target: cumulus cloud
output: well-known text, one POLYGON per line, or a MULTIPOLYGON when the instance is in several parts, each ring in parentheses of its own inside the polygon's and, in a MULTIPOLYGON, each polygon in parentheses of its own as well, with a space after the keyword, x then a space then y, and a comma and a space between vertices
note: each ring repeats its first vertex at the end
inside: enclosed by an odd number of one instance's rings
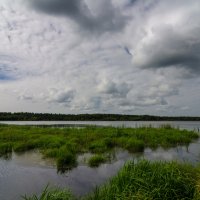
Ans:
POLYGON ((72 101, 74 97, 75 93, 75 91, 71 90, 58 90, 54 88, 52 88, 52 90, 51 88, 47 97, 44 96, 44 99, 51 103, 60 104, 65 106, 69 106, 69 105, 72 101))
POLYGON ((121 83, 115 83, 111 81, 105 81, 100 84, 98 88, 100 92, 105 93, 103 94, 112 95, 110 96, 118 98, 123 98, 127 97, 127 95, 131 89, 130 85, 129 85, 126 83, 125 82, 121 83))
POLYGON ((133 60, 133 64, 139 67, 144 68, 157 68, 170 67, 185 68, 193 72, 200 72, 200 42, 199 38, 200 30, 200 23, 199 8, 200 4, 198 1, 194 1, 190 4, 186 1, 182 1, 180 5, 180 1, 176 1, 172 8, 170 1, 165 2, 161 0, 153 9, 151 12, 147 13, 148 18, 146 23, 142 27, 143 29, 141 33, 139 42, 137 44, 133 44, 132 48, 134 52, 133 60))

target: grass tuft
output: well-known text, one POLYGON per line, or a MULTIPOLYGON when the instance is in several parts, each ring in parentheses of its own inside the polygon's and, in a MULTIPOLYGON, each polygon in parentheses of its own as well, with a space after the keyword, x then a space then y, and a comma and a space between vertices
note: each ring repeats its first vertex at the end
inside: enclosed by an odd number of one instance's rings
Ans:
POLYGON ((141 140, 136 139, 132 138, 130 138, 130 140, 129 138, 125 147, 129 152, 134 152, 132 153, 137 152, 143 152, 145 147, 144 142, 141 140))
POLYGON ((98 154, 93 156, 88 160, 88 163, 91 168, 92 167, 98 167, 100 164, 105 162, 106 160, 105 156, 98 154))
POLYGON ((49 190, 48 185, 44 190, 40 196, 34 195, 32 197, 22 196, 22 199, 25 200, 75 200, 75 198, 69 190, 54 189, 50 189, 49 190))
POLYGON ((4 144, 0 144, 0 157, 10 153, 12 152, 12 144, 10 143, 2 143, 4 144))
POLYGON ((71 151, 65 147, 61 147, 59 151, 58 152, 57 161, 57 165, 58 171, 63 173, 67 170, 69 170, 77 166, 77 161, 76 154, 71 151))

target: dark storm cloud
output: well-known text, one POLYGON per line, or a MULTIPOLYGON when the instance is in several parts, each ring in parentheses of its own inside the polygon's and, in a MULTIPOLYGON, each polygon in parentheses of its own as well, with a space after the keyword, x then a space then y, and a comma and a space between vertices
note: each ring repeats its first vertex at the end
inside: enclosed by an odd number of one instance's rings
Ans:
POLYGON ((83 28, 87 30, 97 32, 114 31, 121 30, 125 26, 128 19, 126 16, 122 15, 118 9, 114 8, 114 7, 110 1, 105 1, 103 2, 103 6, 105 7, 100 14, 96 15, 97 14, 92 13, 88 6, 85 2, 84 0, 31 0, 30 2, 31 6, 39 11, 44 12, 48 14, 59 15, 65 16, 69 18, 74 21, 83 28))
POLYGON ((172 29, 171 27, 165 27, 160 30, 155 30, 154 35, 156 39, 145 44, 145 48, 136 56, 136 59, 138 55, 143 57, 142 61, 136 62, 137 65, 144 68, 164 68, 169 67, 184 68, 193 73, 200 72, 200 39, 199 41, 200 27, 193 25, 188 25, 189 28, 185 28, 185 30, 172 29))
POLYGON ((48 13, 55 14, 66 15, 75 17, 76 16, 81 15, 81 0, 45 0, 31 0, 31 5, 40 10, 48 13))

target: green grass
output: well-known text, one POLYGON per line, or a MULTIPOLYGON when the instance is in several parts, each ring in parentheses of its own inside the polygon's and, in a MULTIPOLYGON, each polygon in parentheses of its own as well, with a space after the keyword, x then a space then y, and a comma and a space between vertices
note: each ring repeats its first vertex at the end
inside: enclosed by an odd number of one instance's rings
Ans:
POLYGON ((77 166, 77 160, 76 162, 77 157, 75 153, 65 146, 63 147, 61 147, 57 153, 56 158, 57 156, 57 167, 59 172, 65 172, 67 170, 73 169, 72 168, 77 166))
POLYGON ((127 141, 127 142, 125 146, 126 149, 130 151, 128 152, 134 152, 132 153, 137 152, 143 152, 145 147, 145 145, 143 141, 141 140, 136 139, 132 138, 129 138, 127 141))
POLYGON ((177 200, 184 199, 191 200, 200 199, 199 193, 197 185, 199 174, 197 170, 190 165, 186 164, 180 164, 176 162, 159 162, 151 163, 148 161, 141 161, 136 164, 132 162, 126 164, 120 172, 105 185, 101 187, 96 189, 92 194, 84 198, 86 200, 150 200, 177 200))
MULTIPOLYGON (((200 200, 200 170, 197 168, 185 163, 171 162, 151 162, 144 160, 137 163, 129 162, 120 170, 118 174, 106 183, 106 184, 95 189, 95 191, 81 198, 76 198, 78 200, 173 200, 200 200)), ((45 197, 41 198, 36 197, 26 198, 26 200, 60 200, 64 199, 69 200, 75 199, 68 191, 65 195, 66 190, 59 190, 53 191, 45 189, 42 195, 45 197), (54 198, 53 193, 56 197, 57 194, 64 194, 59 198, 54 198), (51 194, 50 197, 47 198, 47 194, 51 194)))
POLYGON ((18 152, 23 152, 35 149, 39 149, 45 157, 54 158, 59 169, 71 168, 76 166, 76 159, 78 154, 88 152, 96 154, 103 154, 111 151, 115 148, 122 148, 127 150, 130 152, 143 152, 145 147, 156 148, 160 146, 166 148, 167 148, 179 145, 186 145, 198 138, 198 134, 191 131, 181 130, 175 129, 167 125, 159 128, 144 127, 140 128, 122 128, 89 126, 81 129, 73 128, 62 128, 64 129, 55 128, 27 126, 16 126, 11 125, 7 126, 0 126, 0 156, 2 156, 13 151, 18 152))
POLYGON ((2 156, 12 152, 12 145, 9 143, 2 143, 4 144, 0 144, 0 156, 2 156))
POLYGON ((88 160, 88 163, 91 168, 92 167, 97 167, 102 163, 103 163, 107 160, 105 156, 98 154, 93 156, 88 160))
POLYGON ((48 186, 47 186, 40 196, 34 195, 31 197, 23 196, 22 199, 25 200, 75 200, 75 198, 69 190, 53 189, 49 189, 48 186))

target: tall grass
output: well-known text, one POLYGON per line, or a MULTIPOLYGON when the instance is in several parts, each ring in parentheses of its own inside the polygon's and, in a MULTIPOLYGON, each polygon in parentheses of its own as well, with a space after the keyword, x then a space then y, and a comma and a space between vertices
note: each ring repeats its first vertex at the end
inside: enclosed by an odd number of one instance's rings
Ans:
POLYGON ((25 200, 75 200, 75 198, 69 190, 54 189, 50 189, 49 190, 48 185, 44 190, 40 196, 34 195, 32 197, 22 196, 22 199, 25 200))
POLYGON ((131 152, 143 152, 145 147, 156 148, 160 146, 167 148, 172 146, 189 144, 193 140, 198 138, 198 134, 192 131, 180 130, 168 126, 164 126, 159 128, 144 127, 138 128, 122 128, 89 126, 81 129, 73 128, 65 128, 61 129, 57 128, 45 128, 29 126, 8 126, 0 126, 0 156, 2 156, 13 151, 18 152, 23 152, 34 149, 38 149, 43 153, 44 157, 48 157, 55 158, 58 167, 63 169, 69 166, 70 168, 76 166, 76 158, 79 153, 89 152, 97 154, 103 154, 112 150, 113 148, 118 147, 125 149, 131 152))
POLYGON ((9 143, 2 143, 4 144, 0 144, 0 156, 2 156, 12 152, 12 145, 9 143))
POLYGON ((59 172, 65 172, 67 170, 73 169, 72 168, 77 166, 76 154, 68 148, 64 146, 65 147, 61 147, 58 152, 57 157, 57 167, 59 172))
POLYGON ((159 162, 151 163, 145 160, 138 163, 131 162, 125 165, 123 169, 113 178, 105 185, 101 187, 96 189, 92 194, 84 198, 86 200, 138 200, 172 200, 170 199, 177 200, 185 199, 189 200, 200 199, 199 192, 197 186, 197 180, 198 175, 197 170, 193 167, 187 164, 180 164, 176 162, 159 162))

